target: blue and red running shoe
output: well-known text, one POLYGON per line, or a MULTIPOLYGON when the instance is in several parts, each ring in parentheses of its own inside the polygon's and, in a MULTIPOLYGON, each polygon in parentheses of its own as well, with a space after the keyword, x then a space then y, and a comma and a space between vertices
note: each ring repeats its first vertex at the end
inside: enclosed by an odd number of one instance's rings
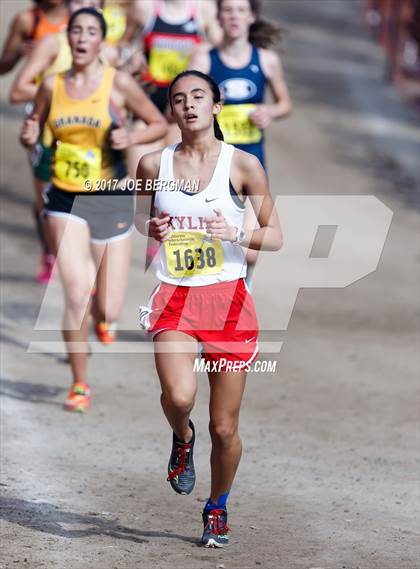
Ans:
POLYGON ((195 440, 195 430, 192 422, 190 419, 189 424, 193 434, 190 442, 186 443, 179 441, 173 432, 173 441, 171 454, 168 466, 168 480, 175 491, 180 494, 187 494, 191 493, 194 487, 196 478, 193 457, 193 451, 195 440))
POLYGON ((213 510, 204 510, 202 515, 203 519, 204 528, 201 542, 204 547, 211 548, 221 548, 227 546, 229 543, 229 536, 227 535, 230 530, 227 524, 227 511, 223 509, 215 509, 213 510))

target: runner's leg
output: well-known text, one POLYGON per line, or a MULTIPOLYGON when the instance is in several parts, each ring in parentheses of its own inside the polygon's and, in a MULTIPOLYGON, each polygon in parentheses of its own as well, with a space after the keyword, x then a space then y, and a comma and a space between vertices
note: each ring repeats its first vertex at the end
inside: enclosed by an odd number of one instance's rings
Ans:
POLYGON ((213 503, 217 503, 220 496, 230 491, 239 463, 242 451, 242 443, 238 432, 239 414, 246 381, 246 371, 241 372, 227 372, 209 373, 210 393, 210 401, 209 405, 210 419, 209 429, 212 442, 212 448, 210 461, 211 465, 211 492, 210 497, 213 503))
POLYGON ((197 356, 197 341, 187 334, 179 331, 163 331, 154 338, 155 348, 155 359, 157 372, 161 383, 161 404, 166 417, 172 429, 180 441, 187 441, 191 439, 192 433, 189 423, 190 414, 194 405, 197 388, 197 379, 193 370, 194 361, 197 356), (186 346, 191 346, 191 350, 186 353, 175 352, 177 341, 186 346), (174 352, 166 352, 172 346, 174 346, 174 352))
POLYGON ((88 323, 91 291, 94 283, 90 268, 92 262, 90 244, 90 233, 87 225, 66 217, 56 217, 49 215, 48 220, 48 225, 56 253, 57 264, 63 285, 65 299, 65 304, 63 320, 63 337, 67 344, 74 342, 80 343, 80 351, 69 350, 69 361, 71 368, 74 382, 86 382, 88 323))
POLYGON ((132 239, 130 234, 122 239, 110 242, 104 245, 96 243, 92 244, 92 251, 97 270, 96 285, 96 291, 92 313, 96 322, 105 321, 103 322, 112 323, 117 321, 121 311, 123 304, 127 287, 129 269, 132 245, 132 239))

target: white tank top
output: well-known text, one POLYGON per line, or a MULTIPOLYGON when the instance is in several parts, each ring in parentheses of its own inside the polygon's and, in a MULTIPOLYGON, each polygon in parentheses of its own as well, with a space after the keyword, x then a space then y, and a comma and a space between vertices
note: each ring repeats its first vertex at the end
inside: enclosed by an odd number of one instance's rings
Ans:
MULTIPOLYGON (((155 215, 164 212, 170 213, 172 229, 171 238, 160 245, 160 262, 157 272, 158 279, 171 284, 185 286, 200 286, 235 280, 245 277, 247 271, 246 258, 241 245, 210 238, 206 233, 205 219, 215 215, 214 208, 220 209, 228 225, 242 228, 245 208, 238 198, 232 195, 230 188, 230 168, 234 147, 221 141, 221 151, 211 181, 205 189, 195 193, 185 193, 185 191, 163 191, 164 186, 154 194, 155 215)), ((175 182, 173 174, 173 158, 177 143, 162 150, 159 174, 159 184, 167 182, 167 188, 175 182)))

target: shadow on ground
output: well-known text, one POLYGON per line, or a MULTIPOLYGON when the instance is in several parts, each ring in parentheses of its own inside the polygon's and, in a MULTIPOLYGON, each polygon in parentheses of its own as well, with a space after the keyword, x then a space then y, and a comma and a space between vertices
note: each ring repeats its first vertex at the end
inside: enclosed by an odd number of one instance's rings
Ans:
POLYGON ((61 510, 58 506, 45 502, 32 502, 16 498, 2 498, 0 502, 0 519, 34 530, 52 535, 71 539, 95 536, 108 536, 115 539, 131 541, 137 543, 147 543, 150 538, 170 538, 194 544, 198 543, 196 539, 178 534, 167 532, 141 530, 120 525, 116 519, 106 519, 97 514, 79 514, 61 510), (83 529, 69 529, 65 527, 70 525, 87 526, 83 529))
POLYGON ((0 396, 36 403, 41 403, 59 406, 62 406, 62 402, 55 401, 51 400, 66 391, 65 387, 52 386, 36 383, 32 383, 24 381, 13 380, 1 378, 0 381, 0 396))

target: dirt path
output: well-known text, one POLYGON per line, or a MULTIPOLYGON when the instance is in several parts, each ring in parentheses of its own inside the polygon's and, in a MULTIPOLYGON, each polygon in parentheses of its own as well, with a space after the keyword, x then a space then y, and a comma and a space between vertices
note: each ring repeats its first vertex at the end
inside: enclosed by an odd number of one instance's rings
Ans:
MULTIPOLYGON (((313 569, 414 569, 419 566, 416 532, 418 528, 418 300, 418 136, 411 111, 402 104, 392 86, 383 86, 381 54, 361 29, 358 3, 345 0, 268 2, 268 12, 282 20, 289 31, 284 62, 296 109, 291 120, 271 127, 268 136, 268 161, 273 193, 281 195, 376 195, 394 214, 377 271, 346 288, 302 288, 287 331, 263 330, 265 346, 284 342, 280 352, 264 355, 278 362, 276 373, 250 375, 240 423, 245 453, 230 501, 232 544, 227 551, 202 550, 196 543, 201 531, 200 511, 209 487, 207 415, 208 387, 203 375, 194 416, 197 426, 197 486, 192 495, 183 498, 172 493, 164 477, 171 437, 159 407, 159 389, 148 344, 136 329, 137 306, 146 299, 154 278, 142 275, 141 241, 137 240, 119 345, 109 354, 99 349, 90 360, 90 375, 95 399, 90 413, 83 417, 66 414, 60 409, 70 378, 60 353, 28 353, 28 346, 61 340, 58 330, 34 330, 45 291, 32 282, 37 264, 38 250, 30 214, 31 190, 25 155, 17 143, 18 115, 6 104, 4 86, 1 101, 2 289, 3 340, 1 382, 2 395, 2 556, 1 568, 116 569, 313 569)), ((277 316, 283 291, 272 298, 273 283, 282 273, 281 255, 256 280, 254 287, 257 307, 264 323, 277 316)), ((49 290, 46 316, 57 324, 60 313, 60 291, 58 283, 49 290)), ((17 3, 2 0, 2 14, 8 18, 17 10, 17 3)))

